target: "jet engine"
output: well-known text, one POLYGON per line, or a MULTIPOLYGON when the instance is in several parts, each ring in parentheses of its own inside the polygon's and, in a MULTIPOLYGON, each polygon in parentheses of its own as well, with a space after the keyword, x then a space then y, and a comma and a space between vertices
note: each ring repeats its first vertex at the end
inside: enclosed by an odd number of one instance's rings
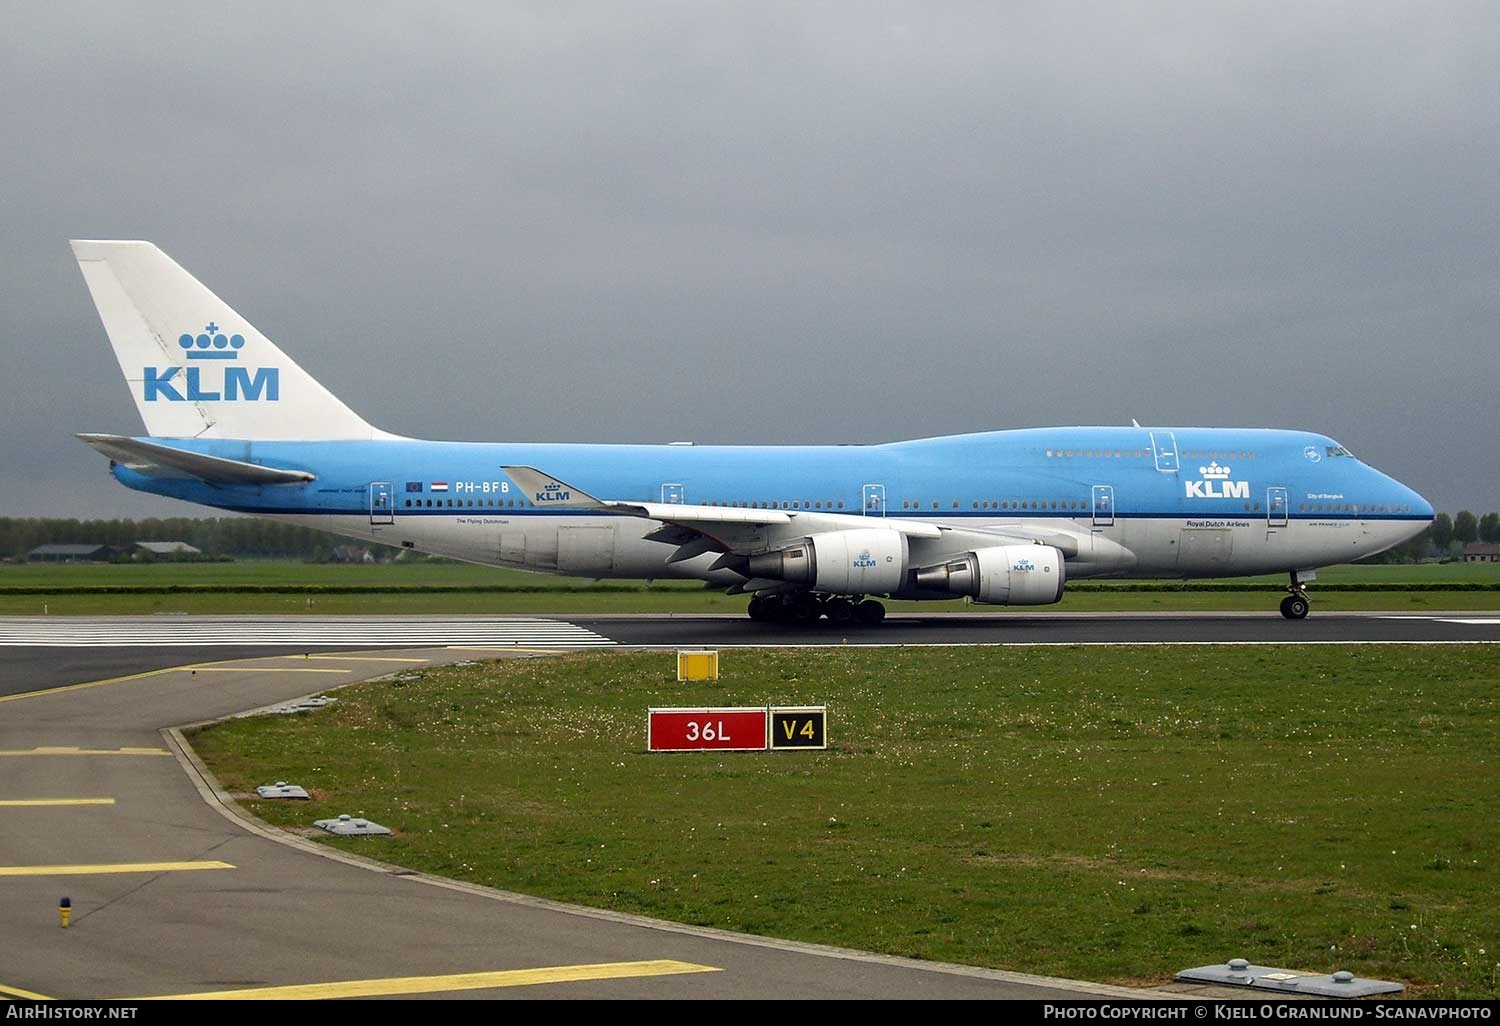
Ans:
POLYGON ((748 576, 806 584, 812 590, 836 594, 866 595, 891 593, 901 588, 907 568, 908 549, 906 535, 890 529, 855 529, 816 534, 794 546, 748 557, 748 576))
POLYGON ((1057 603, 1063 595, 1066 575, 1063 553, 1055 547, 1035 545, 1008 545, 977 549, 938 565, 916 570, 915 583, 919 588, 971 596, 978 602, 1007 605, 1035 605, 1057 603))

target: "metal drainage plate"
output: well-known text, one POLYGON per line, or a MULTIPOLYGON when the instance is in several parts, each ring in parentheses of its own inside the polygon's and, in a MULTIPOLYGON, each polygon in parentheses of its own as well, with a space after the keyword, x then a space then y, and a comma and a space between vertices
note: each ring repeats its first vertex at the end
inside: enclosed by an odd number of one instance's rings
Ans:
POLYGON ((343 814, 334 819, 316 820, 314 826, 329 833, 340 836, 356 836, 389 835, 393 832, 390 829, 363 818, 354 818, 347 814, 343 814))
POLYGON ((281 715, 287 715, 313 711, 336 702, 337 698, 327 697, 317 697, 290 703, 285 703, 273 706, 263 710, 266 714, 281 715))
POLYGON ((311 798, 305 788, 279 781, 272 785, 263 785, 256 788, 257 796, 264 799, 301 799, 306 800, 311 798))
POLYGON ((1176 979, 1180 981, 1237 986, 1280 992, 1339 998, 1355 998, 1401 992, 1405 986, 1393 982, 1353 977, 1352 973, 1342 971, 1329 975, 1310 974, 1250 964, 1246 959, 1233 959, 1226 963, 1185 970, 1178 973, 1176 979))

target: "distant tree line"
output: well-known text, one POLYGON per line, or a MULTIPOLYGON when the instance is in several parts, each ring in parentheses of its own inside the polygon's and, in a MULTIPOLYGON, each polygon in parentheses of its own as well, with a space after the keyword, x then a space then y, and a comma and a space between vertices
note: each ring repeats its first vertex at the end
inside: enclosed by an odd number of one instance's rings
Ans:
POLYGON ((332 558, 337 547, 368 548, 378 559, 390 558, 404 550, 358 542, 314 529, 248 517, 194 518, 165 518, 92 520, 0 517, 0 558, 23 559, 35 547, 46 544, 93 544, 114 546, 124 550, 141 541, 183 541, 199 549, 209 558, 271 558, 325 561, 332 558))
POLYGON ((1469 510, 1463 510, 1454 515, 1444 512, 1437 513, 1432 524, 1420 534, 1402 545, 1373 557, 1372 562, 1413 562, 1435 558, 1451 559, 1461 558, 1463 547, 1477 541, 1500 543, 1500 512, 1491 512, 1478 516, 1469 510))

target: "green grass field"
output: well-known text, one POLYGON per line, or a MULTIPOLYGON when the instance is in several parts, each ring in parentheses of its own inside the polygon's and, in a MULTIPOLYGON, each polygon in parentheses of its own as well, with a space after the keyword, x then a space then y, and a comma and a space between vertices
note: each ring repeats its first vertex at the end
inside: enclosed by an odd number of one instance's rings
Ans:
POLYGON ((236 720, 196 735, 192 742, 232 791, 282 778, 310 786, 312 804, 248 803, 258 815, 289 827, 341 812, 365 814, 400 831, 394 839, 329 842, 422 870, 549 897, 694 923, 906 955, 1097 980, 1152 984, 1182 968, 1242 956, 1263 964, 1399 979, 1423 996, 1500 997, 1500 693, 1500 649, 1490 646, 745 651, 726 655, 718 684, 678 685, 669 654, 582 655, 441 668, 342 690, 338 704, 308 717, 236 720), (644 712, 650 705, 828 704, 831 746, 827 753, 644 755, 644 712))
MULTIPOLYGON (((120 565, 0 565, 0 614, 261 613, 488 613, 571 614, 634 612, 743 612, 747 600, 687 582, 608 581, 596 585, 584 580, 452 563, 428 562, 376 565, 319 565, 290 562, 244 562, 236 563, 120 565), (332 589, 365 589, 354 593, 328 592, 332 589)), ((1322 570, 1313 590, 1315 609, 1409 611, 1500 608, 1500 564, 1450 564, 1413 566, 1344 566, 1322 570), (1367 591, 1340 590, 1357 586, 1371 588, 1367 591)), ((1278 576, 1213 582, 1213 590, 1186 590, 1169 582, 1077 582, 1054 609, 1063 611, 1276 610, 1278 576)), ((891 610, 998 612, 997 608, 952 603, 890 603, 891 610)), ((1035 615, 1039 610, 1021 608, 1016 615, 1035 615)))

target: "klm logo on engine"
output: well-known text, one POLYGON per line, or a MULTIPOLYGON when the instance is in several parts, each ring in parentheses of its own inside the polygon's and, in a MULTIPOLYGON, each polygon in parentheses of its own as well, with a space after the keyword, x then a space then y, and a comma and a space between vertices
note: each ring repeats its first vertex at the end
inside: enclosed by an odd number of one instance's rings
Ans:
POLYGON ((1230 480, 1232 468, 1214 462, 1198 468, 1203 480, 1184 482, 1186 498, 1233 499, 1249 499, 1249 482, 1230 480))
POLYGON ((867 549, 861 551, 857 557, 851 563, 852 568, 873 568, 878 565, 877 561, 874 559, 870 551, 867 549))
POLYGON ((567 502, 571 500, 571 492, 564 489, 562 485, 554 482, 546 485, 544 491, 534 493, 535 502, 540 503, 556 503, 567 502))
POLYGON ((226 335, 211 321, 200 334, 182 333, 177 342, 190 366, 143 367, 144 400, 150 402, 249 402, 258 401, 275 402, 279 400, 279 367, 248 368, 240 366, 223 366, 221 371, 215 365, 237 361, 245 345, 245 338, 239 334, 226 335))

